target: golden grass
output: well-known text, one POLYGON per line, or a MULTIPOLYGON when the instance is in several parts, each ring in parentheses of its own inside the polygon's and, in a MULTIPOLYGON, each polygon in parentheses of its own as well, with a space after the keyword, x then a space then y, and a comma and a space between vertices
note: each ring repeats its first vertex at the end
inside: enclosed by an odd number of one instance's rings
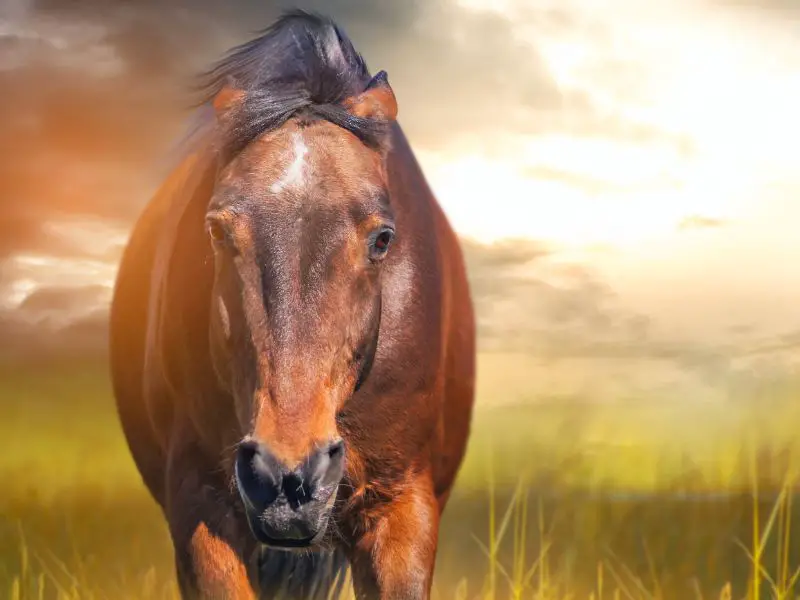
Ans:
MULTIPOLYGON (((795 434, 800 415, 789 388, 786 401, 772 403, 769 410, 753 410, 754 404, 735 407, 620 403, 595 405, 577 400, 501 407, 484 397, 474 419, 474 438, 443 524, 434 595, 438 599, 624 600, 697 600, 702 599, 791 600, 800 598, 800 533, 800 505, 794 497, 800 442, 795 434)), ((65 365, 45 370, 7 370, 0 373, 0 435, 4 446, 0 477, 0 599, 90 599, 177 598, 169 540, 158 510, 144 491, 119 431, 102 366, 65 365)))
MULTIPOLYGON (((529 514, 528 491, 520 485, 504 512, 498 515, 490 489, 490 505, 493 510, 489 515, 488 545, 475 537, 485 556, 488 573, 482 586, 471 593, 466 578, 457 582, 445 593, 439 585, 433 596, 440 598, 495 600, 501 598, 542 600, 601 599, 660 600, 671 597, 663 594, 651 563, 650 581, 645 581, 616 559, 597 563, 594 589, 580 597, 570 590, 571 583, 553 576, 549 553, 552 544, 547 539, 545 519, 540 509, 534 517, 535 534, 546 541, 536 555, 528 557, 525 551, 525 540, 530 534, 531 518, 529 514), (499 558, 499 547, 508 535, 513 539, 513 555, 510 564, 504 564, 499 558)), ((29 549, 20 531, 20 570, 11 580, 8 595, 9 600, 56 598, 60 600, 93 600, 101 598, 140 599, 156 598, 179 599, 174 581, 161 579, 152 566, 135 581, 121 581, 116 590, 96 590, 90 573, 79 563, 71 570, 56 556, 45 557, 29 549)), ((800 597, 800 567, 790 554, 792 491, 788 484, 782 490, 763 527, 759 521, 758 512, 754 511, 752 550, 741 546, 751 565, 745 594, 734 596, 730 581, 725 583, 716 597, 721 599, 772 600, 791 600, 800 597), (776 570, 771 573, 764 560, 764 550, 771 535, 777 538, 776 570)), ((349 579, 341 600, 353 600, 349 579)), ((699 588, 694 588, 697 600, 707 598, 699 588)))

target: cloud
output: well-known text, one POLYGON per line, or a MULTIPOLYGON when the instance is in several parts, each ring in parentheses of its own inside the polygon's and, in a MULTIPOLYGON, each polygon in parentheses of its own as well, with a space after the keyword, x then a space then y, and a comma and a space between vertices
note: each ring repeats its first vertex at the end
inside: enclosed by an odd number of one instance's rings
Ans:
POLYGON ((0 312, 0 336, 4 340, 0 350, 0 359, 74 358, 82 356, 102 357, 106 354, 108 323, 108 305, 109 289, 103 286, 80 286, 60 287, 55 286, 41 288, 28 295, 16 309, 0 312))
POLYGON ((473 272, 490 274, 497 271, 501 272, 506 269, 528 265, 532 262, 550 255, 551 251, 547 246, 533 240, 525 239, 507 239, 489 244, 485 244, 469 239, 462 239, 461 243, 466 262, 471 268, 473 272))
MULTIPOLYGON (((551 363, 561 361, 613 361, 629 365, 632 374, 646 368, 643 363, 671 365, 677 374, 723 392, 731 378, 752 368, 752 358, 768 353, 792 352, 800 348, 800 336, 796 331, 765 339, 758 337, 758 330, 749 325, 730 329, 728 338, 714 342, 672 334, 659 328, 657 318, 627 308, 611 287, 589 268, 565 261, 559 252, 533 242, 485 244, 463 239, 473 300, 477 313, 480 348, 485 351, 521 352, 551 363)), ((602 372, 595 376, 602 380, 602 372)))
POLYGON ((0 85, 4 91, 0 99, 0 193, 4 217, 0 223, 0 260, 18 252, 63 254, 71 252, 61 239, 55 239, 42 229, 47 224, 78 216, 109 220, 127 228, 165 173, 165 155, 183 128, 189 104, 193 74, 233 42, 232 26, 216 16, 210 3, 173 3, 112 1, 75 3, 47 0, 33 5, 21 3, 0 22, 0 85))
POLYGON ((34 320, 50 313, 65 313, 69 315, 87 311, 92 312, 99 308, 103 308, 108 300, 108 288, 100 285, 90 286, 58 287, 49 287, 36 290, 25 298, 19 305, 17 315, 30 320, 34 320))
POLYGON ((15 68, 0 70, 0 85, 4 91, 0 99, 0 153, 5 158, 0 166, 0 195, 4 217, 0 224, 0 259, 18 251, 65 252, 61 241, 55 242, 42 231, 42 225, 49 220, 75 214, 128 221, 141 203, 149 179, 145 167, 162 145, 164 130, 169 128, 169 110, 162 105, 156 80, 135 87, 129 78, 135 63, 115 49, 105 53, 121 62, 112 72, 90 68, 107 59, 104 53, 90 50, 110 46, 111 28, 101 27, 85 39, 67 32, 92 28, 92 23, 55 24, 45 19, 28 23, 29 37, 15 39, 4 57, 15 50, 19 63, 15 68), (75 69, 65 66, 71 61, 76 61, 75 69))
POLYGON ((524 240, 485 244, 469 240, 462 240, 473 300, 476 309, 481 347, 485 349, 523 351, 547 358, 555 358, 605 352, 612 355, 623 346, 647 340, 649 333, 649 320, 644 316, 629 312, 615 305, 615 296, 612 290, 589 270, 579 265, 559 262, 557 253, 540 244, 524 240))
POLYGON ((386 68, 398 97, 400 120, 413 142, 430 149, 444 149, 457 147, 467 141, 474 145, 484 143, 484 139, 504 135, 536 135, 555 132, 580 135, 615 135, 638 139, 647 139, 658 136, 658 132, 647 126, 626 122, 617 115, 601 112, 588 92, 559 84, 533 38, 522 39, 518 30, 523 18, 527 24, 542 22, 567 30, 573 23, 575 17, 567 11, 554 11, 548 8, 526 10, 523 16, 507 15, 496 12, 462 9, 453 2, 429 2, 419 10, 412 31, 396 29, 375 44, 365 43, 370 63, 377 68, 386 68))
POLYGON ((413 35, 403 36, 378 51, 392 54, 386 57, 390 75, 397 83, 401 119, 413 140, 428 147, 442 146, 462 135, 477 136, 492 132, 512 131, 518 134, 530 134, 547 130, 560 113, 591 111, 591 103, 587 95, 561 89, 549 71, 546 63, 534 46, 516 40, 513 22, 502 15, 458 10, 443 2, 430 6, 423 14, 413 35))

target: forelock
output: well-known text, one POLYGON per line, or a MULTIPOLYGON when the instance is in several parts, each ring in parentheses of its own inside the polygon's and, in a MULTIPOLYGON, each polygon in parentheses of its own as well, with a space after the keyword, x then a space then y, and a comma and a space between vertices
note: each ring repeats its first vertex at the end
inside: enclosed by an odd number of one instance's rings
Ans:
POLYGON ((257 137, 281 126, 295 115, 309 119, 324 119, 352 133, 370 147, 382 148, 388 139, 389 123, 383 120, 363 118, 351 114, 343 105, 344 101, 364 91, 370 79, 367 65, 343 31, 330 19, 301 10, 293 10, 285 13, 271 26, 254 39, 234 48, 200 78, 201 104, 210 104, 221 89, 228 85, 244 92, 242 100, 236 104, 216 130, 216 143, 224 160, 230 160, 257 137))

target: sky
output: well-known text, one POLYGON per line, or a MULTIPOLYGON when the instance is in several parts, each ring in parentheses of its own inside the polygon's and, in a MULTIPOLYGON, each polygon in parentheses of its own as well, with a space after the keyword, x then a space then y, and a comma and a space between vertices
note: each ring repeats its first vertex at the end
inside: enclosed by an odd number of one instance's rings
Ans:
MULTIPOLYGON (((800 4, 791 0, 405 0, 401 1, 311 0, 294 5, 325 11, 344 27, 373 70, 385 69, 398 99, 400 121, 441 204, 464 241, 479 318, 482 350, 525 352, 546 364, 556 361, 568 372, 610 378, 609 360, 640 375, 642 381, 668 381, 692 394, 719 397, 731 375, 766 364, 792 368, 800 333, 800 239, 793 230, 800 217, 800 119, 795 117, 800 101, 800 4)), ((0 197, 0 330, 7 355, 103 347, 107 304, 120 252, 134 219, 169 168, 169 150, 184 127, 191 75, 268 24, 287 3, 196 0, 6 0, 0 8, 0 197)))

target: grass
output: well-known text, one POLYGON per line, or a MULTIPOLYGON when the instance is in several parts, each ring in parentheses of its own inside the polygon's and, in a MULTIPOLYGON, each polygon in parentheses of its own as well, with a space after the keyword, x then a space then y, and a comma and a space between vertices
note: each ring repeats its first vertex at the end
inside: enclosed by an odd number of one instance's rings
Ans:
MULTIPOLYGON (((484 357, 471 447, 443 522, 434 593, 439 599, 624 600, 718 599, 793 600, 800 598, 800 501, 793 497, 800 445, 796 431, 800 418, 794 387, 770 388, 768 406, 762 389, 750 400, 731 405, 639 402, 593 403, 575 397, 516 404, 509 400, 525 399, 525 387, 508 388, 507 361, 484 357), (492 393, 504 400, 493 404, 492 393)), ((157 508, 144 491, 119 430, 103 365, 62 364, 46 368, 29 366, 0 369, 0 435, 4 450, 0 465, 0 598, 86 599, 177 598, 169 539, 157 508)))

